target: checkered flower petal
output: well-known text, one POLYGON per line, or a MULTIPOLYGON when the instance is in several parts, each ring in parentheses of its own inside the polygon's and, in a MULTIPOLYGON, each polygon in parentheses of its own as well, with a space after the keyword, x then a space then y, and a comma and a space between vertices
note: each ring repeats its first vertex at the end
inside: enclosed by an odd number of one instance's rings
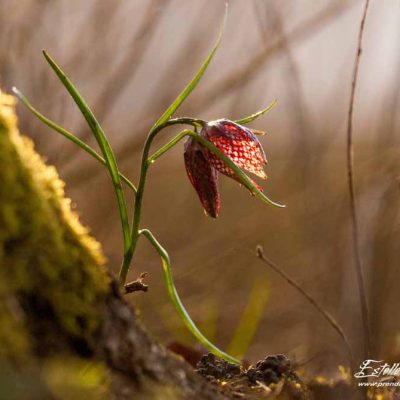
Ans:
POLYGON ((187 174, 189 179, 196 191, 206 213, 214 219, 218 216, 220 208, 220 196, 218 186, 218 173, 212 164, 210 164, 205 155, 205 151, 206 149, 192 138, 188 138, 184 147, 184 160, 187 174))
MULTIPOLYGON (((228 120, 223 119, 210 122, 201 130, 201 135, 211 142, 222 152, 227 156, 239 167, 264 179, 268 178, 263 168, 267 162, 265 154, 260 143, 254 133, 249 129, 245 127, 228 120)), ((237 179, 234 172, 221 160, 213 153, 207 151, 205 154, 210 163, 220 172, 232 178, 237 179)))

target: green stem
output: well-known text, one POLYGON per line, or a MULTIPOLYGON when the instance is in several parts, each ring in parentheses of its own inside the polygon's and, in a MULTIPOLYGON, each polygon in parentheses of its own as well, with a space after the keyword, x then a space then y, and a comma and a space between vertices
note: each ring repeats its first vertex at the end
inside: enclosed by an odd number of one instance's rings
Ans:
MULTIPOLYGON (((140 175, 139 182, 136 195, 133 216, 133 220, 131 234, 131 258, 132 257, 135 252, 139 236, 139 231, 141 215, 142 204, 144 192, 145 185, 147 176, 147 171, 150 165, 150 163, 148 159, 151 145, 157 133, 161 131, 166 125, 161 125, 152 128, 146 140, 142 155, 140 175)), ((121 268, 120 277, 120 283, 122 287, 126 282, 126 277, 129 270, 130 264, 131 259, 129 259, 121 268)))
POLYGON ((133 251, 132 246, 127 250, 129 251, 125 252, 120 270, 119 279, 121 285, 122 287, 125 283, 127 279, 127 275, 129 271, 130 264, 133 256, 133 251))
MULTIPOLYGON (((49 127, 62 135, 72 142, 77 145, 99 162, 105 166, 107 166, 105 159, 100 155, 91 147, 70 132, 61 127, 53 121, 49 119, 42 114, 35 108, 32 105, 26 97, 17 88, 13 87, 12 89, 13 91, 27 108, 29 110, 40 120, 49 127)), ((119 172, 120 177, 135 194, 136 192, 136 188, 134 185, 126 176, 119 172)))
POLYGON ((183 124, 190 125, 196 128, 200 128, 206 125, 206 121, 200 119, 185 117, 180 117, 178 118, 173 118, 164 123, 160 125, 154 125, 153 129, 156 127, 163 127, 178 124, 183 124))
POLYGON ((139 231, 139 235, 144 235, 154 247, 160 256, 162 261, 164 279, 165 281, 168 293, 178 313, 191 333, 192 333, 202 346, 217 356, 233 364, 241 364, 240 360, 239 360, 220 350, 205 337, 200 331, 190 317, 183 304, 177 292, 173 279, 171 271, 171 265, 169 255, 153 235, 148 229, 143 229, 139 231))
POLYGON ((161 130, 169 126, 180 124, 188 124, 196 127, 205 123, 204 121, 198 119, 186 118, 177 118, 175 119, 171 119, 161 124, 155 124, 150 131, 145 143, 142 156, 139 183, 137 189, 133 214, 133 218, 131 234, 131 241, 130 252, 127 252, 120 270, 119 279, 121 287, 125 285, 127 276, 132 258, 135 252, 139 236, 139 232, 142 206, 144 191, 147 175, 147 171, 151 163, 149 159, 150 148, 155 137, 161 130))

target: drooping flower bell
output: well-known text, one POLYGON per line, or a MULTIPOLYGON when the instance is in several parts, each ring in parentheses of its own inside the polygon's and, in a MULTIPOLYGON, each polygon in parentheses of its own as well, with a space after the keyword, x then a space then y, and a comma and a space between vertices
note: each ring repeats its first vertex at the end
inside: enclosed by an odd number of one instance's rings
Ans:
MULTIPOLYGON (((225 119, 221 119, 205 124, 200 132, 200 136, 212 143, 235 164, 240 168, 252 173, 264 179, 267 178, 263 168, 267 162, 266 157, 261 145, 256 136, 251 130, 241 125, 225 119)), ((240 182, 240 179, 233 170, 229 167, 216 155, 191 137, 185 142, 184 153, 184 158, 186 170, 189 178, 197 193, 206 213, 214 219, 218 216, 220 208, 220 196, 218 186, 218 172, 219 172, 240 182)), ((262 188, 257 184, 253 182, 256 187, 262 191, 262 188)))

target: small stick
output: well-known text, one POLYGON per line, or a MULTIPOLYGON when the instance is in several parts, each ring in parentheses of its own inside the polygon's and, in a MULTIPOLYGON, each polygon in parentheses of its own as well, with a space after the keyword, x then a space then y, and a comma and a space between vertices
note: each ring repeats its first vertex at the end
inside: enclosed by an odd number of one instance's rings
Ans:
POLYGON ((125 294, 128 294, 137 291, 142 291, 147 292, 148 290, 148 285, 147 285, 143 282, 146 276, 147 276, 147 272, 144 272, 140 274, 140 275, 136 280, 125 285, 125 294))
POLYGON ((266 264, 270 267, 283 278, 287 281, 287 283, 293 287, 320 313, 328 322, 331 326, 339 335, 343 341, 347 351, 350 364, 351 368, 354 369, 354 360, 352 350, 349 342, 347 337, 342 328, 331 314, 327 311, 307 292, 301 287, 301 285, 292 278, 276 264, 265 256, 262 246, 258 245, 256 251, 258 258, 262 260, 266 264))
POLYGON ((350 205, 351 219, 352 238, 355 260, 355 269, 361 305, 361 314, 363 327, 364 345, 364 359, 370 358, 371 346, 370 336, 369 317, 368 307, 364 276, 360 254, 356 203, 355 199, 354 178, 353 165, 354 167, 353 134, 353 114, 356 88, 361 55, 362 51, 362 42, 366 18, 369 4, 369 0, 366 0, 358 34, 358 42, 353 74, 347 124, 347 165, 348 185, 350 205))

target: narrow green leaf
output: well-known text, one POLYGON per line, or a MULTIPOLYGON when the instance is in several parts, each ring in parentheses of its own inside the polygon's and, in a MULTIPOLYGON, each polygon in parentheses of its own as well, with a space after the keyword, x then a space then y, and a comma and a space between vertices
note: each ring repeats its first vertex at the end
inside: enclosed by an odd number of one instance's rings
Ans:
POLYGON ((194 89, 197 85, 202 77, 208 66, 215 54, 221 42, 226 21, 227 17, 227 7, 226 5, 225 13, 222 25, 216 42, 214 46, 199 69, 196 74, 191 81, 168 108, 155 124, 152 130, 163 124, 170 118, 194 89))
POLYGON ((242 184, 252 192, 256 196, 262 200, 265 203, 271 206, 282 208, 286 206, 275 202, 270 199, 262 192, 256 188, 256 187, 245 173, 228 157, 224 154, 212 143, 194 132, 191 132, 186 135, 190 136, 204 146, 209 150, 218 156, 227 166, 231 168, 240 179, 242 184))
MULTIPOLYGON (((11 88, 14 93, 26 107, 29 110, 40 120, 49 127, 59 133, 72 142, 77 145, 99 162, 106 166, 106 162, 102 156, 100 155, 92 148, 73 134, 61 127, 53 121, 49 119, 39 112, 29 101, 26 96, 15 87, 11 88)), ((121 172, 120 177, 135 194, 136 192, 136 188, 132 182, 125 176, 121 172)))
POLYGON ((124 193, 122 187, 116 160, 109 142, 102 128, 87 104, 70 80, 52 58, 48 55, 46 51, 43 51, 43 55, 64 86, 68 91, 80 110, 87 122, 99 146, 105 160, 114 188, 119 208, 121 222, 123 231, 124 243, 125 253, 130 246, 130 231, 127 211, 124 193))
POLYGON ((183 139, 189 133, 194 131, 188 130, 183 130, 166 144, 158 150, 151 156, 148 158, 148 162, 151 164, 164 154, 183 139))
POLYGON ((186 326, 204 348, 221 358, 231 363, 241 365, 240 360, 237 359, 224 352, 218 348, 205 337, 197 327, 186 310, 180 298, 175 286, 172 275, 170 259, 167 252, 154 236, 150 230, 146 229, 142 229, 138 234, 145 236, 154 247, 161 258, 163 269, 163 273, 167 291, 172 301, 177 312, 186 326))
POLYGON ((275 99, 264 109, 257 112, 245 118, 234 121, 239 124, 244 125, 253 121, 257 118, 261 116, 269 111, 277 104, 277 100, 275 99))

